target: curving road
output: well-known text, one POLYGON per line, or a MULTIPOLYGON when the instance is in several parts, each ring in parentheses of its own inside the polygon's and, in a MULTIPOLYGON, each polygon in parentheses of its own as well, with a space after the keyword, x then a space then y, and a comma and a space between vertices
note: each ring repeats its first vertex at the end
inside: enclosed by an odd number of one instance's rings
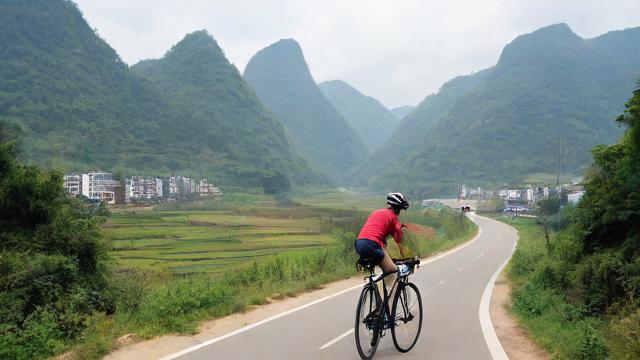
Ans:
MULTIPOLYGON (((476 215, 469 216, 482 230, 474 240, 446 255, 427 260, 412 277, 422 294, 425 316, 421 335, 414 349, 404 355, 396 351, 389 332, 381 341, 375 359, 506 359, 488 318, 488 300, 498 271, 510 257, 515 247, 517 236, 516 230, 505 224, 476 215)), ((163 358, 165 360, 248 359, 358 359, 353 332, 355 309, 359 292, 359 287, 347 290, 253 325, 163 358)))

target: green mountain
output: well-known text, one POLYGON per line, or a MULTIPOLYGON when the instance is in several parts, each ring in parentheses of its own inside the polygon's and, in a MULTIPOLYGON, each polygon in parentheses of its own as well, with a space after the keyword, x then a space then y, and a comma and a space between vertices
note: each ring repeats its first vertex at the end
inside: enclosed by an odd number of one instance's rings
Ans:
POLYGON ((262 105, 234 67, 229 64, 213 39, 204 33, 193 34, 168 54, 166 59, 144 62, 131 71, 114 50, 91 29, 74 2, 62 0, 35 0, 27 2, 17 0, 0 2, 0 43, 4 44, 0 56, 0 121, 18 124, 24 132, 23 146, 26 158, 45 166, 77 170, 100 168, 123 174, 137 173, 159 175, 178 173, 206 176, 219 183, 258 186, 265 182, 303 183, 316 181, 318 177, 290 146, 283 127, 262 105))
POLYGON ((389 111, 399 120, 403 119, 406 116, 415 108, 415 106, 409 105, 403 105, 405 106, 401 106, 390 109, 389 111))
POLYGON ((425 196, 454 195, 458 183, 479 185, 529 182, 534 177, 551 179, 558 170, 565 175, 578 173, 591 163, 590 149, 597 143, 613 143, 622 131, 608 120, 621 112, 626 96, 640 76, 639 46, 640 28, 609 33, 593 39, 581 39, 564 24, 557 24, 519 37, 505 47, 497 64, 493 67, 469 76, 456 78, 444 85, 438 93, 427 97, 414 111, 403 120, 388 143, 363 166, 356 178, 368 180, 359 184, 381 189, 395 188, 425 196), (425 184, 416 188, 415 183, 425 184))
POLYGON ((280 41, 256 53, 246 66, 244 77, 247 82, 252 85, 261 101, 284 125, 290 133, 296 148, 314 162, 323 171, 334 178, 342 178, 351 172, 367 158, 369 152, 362 140, 345 119, 324 96, 313 79, 298 43, 289 39, 280 41))
POLYGON ((187 150, 185 155, 196 153, 200 164, 203 172, 236 174, 260 179, 263 175, 285 175, 292 178, 296 183, 314 182, 314 175, 307 163, 294 152, 285 134, 284 127, 265 108, 234 66, 230 64, 214 39, 205 31, 198 31, 188 35, 171 49, 162 59, 140 61, 131 70, 145 80, 145 85, 168 105, 173 121, 167 131, 174 133, 173 144, 166 145, 187 150))
POLYGON ((376 99, 362 94, 356 89, 344 81, 336 80, 319 83, 319 88, 325 96, 331 103, 344 117, 363 140, 365 144, 371 151, 375 151, 388 140, 398 122, 394 115, 376 99))

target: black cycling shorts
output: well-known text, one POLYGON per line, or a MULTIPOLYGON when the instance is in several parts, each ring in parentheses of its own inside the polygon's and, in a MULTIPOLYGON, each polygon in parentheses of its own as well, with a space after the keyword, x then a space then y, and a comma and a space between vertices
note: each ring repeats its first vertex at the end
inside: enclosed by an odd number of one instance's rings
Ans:
POLYGON ((371 259, 377 264, 381 262, 385 255, 380 245, 376 242, 372 240, 366 239, 359 239, 355 241, 355 249, 356 251, 362 259, 371 259))

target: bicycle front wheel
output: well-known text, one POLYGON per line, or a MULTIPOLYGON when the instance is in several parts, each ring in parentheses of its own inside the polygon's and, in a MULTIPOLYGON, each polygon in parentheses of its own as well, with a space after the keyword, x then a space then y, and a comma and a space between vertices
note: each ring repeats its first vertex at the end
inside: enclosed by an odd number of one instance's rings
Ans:
POLYGON ((394 320, 394 324, 391 329, 392 336, 394 344, 397 350, 404 353, 412 349, 416 343, 421 331, 421 327, 423 318, 423 312, 421 296, 416 286, 412 283, 408 283, 395 293, 392 311, 394 320))
POLYGON ((362 290, 356 312, 355 327, 355 337, 357 349, 359 354, 363 360, 368 360, 372 359, 376 351, 379 341, 379 336, 377 316, 376 310, 378 309, 378 297, 375 289, 371 286, 366 286, 362 290))

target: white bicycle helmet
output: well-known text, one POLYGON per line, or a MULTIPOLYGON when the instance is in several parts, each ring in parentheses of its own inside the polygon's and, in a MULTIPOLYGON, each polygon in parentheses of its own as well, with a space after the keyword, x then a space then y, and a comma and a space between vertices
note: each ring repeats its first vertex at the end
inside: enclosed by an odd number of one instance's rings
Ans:
POLYGON ((409 205, 409 204, 405 197, 402 193, 396 192, 392 192, 387 195, 387 205, 395 209, 404 209, 404 210, 408 209, 409 205))

